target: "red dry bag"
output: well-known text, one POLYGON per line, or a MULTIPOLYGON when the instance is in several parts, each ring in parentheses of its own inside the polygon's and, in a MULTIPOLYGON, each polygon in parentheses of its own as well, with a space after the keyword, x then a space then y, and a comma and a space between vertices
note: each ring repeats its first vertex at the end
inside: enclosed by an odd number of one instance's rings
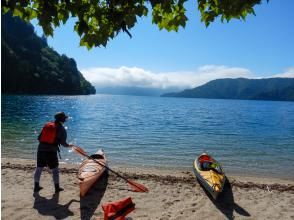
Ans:
POLYGON ((131 197, 127 197, 127 198, 117 201, 101 205, 104 212, 104 220, 125 220, 125 216, 131 212, 135 209, 135 205, 132 201, 131 197))
POLYGON ((56 143, 56 139, 57 127, 56 123, 52 122, 49 122, 45 124, 43 128, 40 136, 39 141, 43 143, 53 144, 56 143))
POLYGON ((199 158, 199 162, 202 164, 204 161, 213 162, 212 158, 208 155, 201 155, 199 158))

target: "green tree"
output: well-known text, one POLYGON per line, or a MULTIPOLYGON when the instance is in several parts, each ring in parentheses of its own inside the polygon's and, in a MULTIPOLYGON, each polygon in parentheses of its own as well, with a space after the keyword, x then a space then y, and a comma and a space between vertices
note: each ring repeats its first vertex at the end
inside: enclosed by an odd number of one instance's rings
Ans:
MULTIPOLYGON (((46 36, 53 35, 54 28, 67 21, 71 17, 77 18, 74 28, 80 37, 80 45, 89 48, 96 46, 106 46, 109 39, 116 37, 121 31, 125 32, 131 37, 129 30, 135 26, 138 17, 147 16, 149 11, 152 13, 152 23, 158 25, 159 29, 165 29, 169 31, 178 31, 179 27, 185 27, 187 21, 185 4, 186 0, 95 0, 7 0, 2 0, 2 12, 6 13, 11 10, 14 16, 18 16, 28 22, 36 17, 46 36)), ((219 17, 222 22, 229 21, 234 18, 239 19, 245 19, 248 14, 254 14, 254 6, 261 3, 261 0, 196 0, 195 4, 200 12, 202 22, 207 26, 217 18, 219 17)))
POLYGON ((1 63, 1 92, 5 94, 57 94, 70 95, 91 94, 95 94, 95 89, 82 75, 77 68, 76 62, 72 59, 64 55, 60 56, 54 49, 49 47, 44 37, 39 37, 35 34, 33 26, 24 22, 24 21, 17 17, 12 17, 10 12, 1 16, 1 63))

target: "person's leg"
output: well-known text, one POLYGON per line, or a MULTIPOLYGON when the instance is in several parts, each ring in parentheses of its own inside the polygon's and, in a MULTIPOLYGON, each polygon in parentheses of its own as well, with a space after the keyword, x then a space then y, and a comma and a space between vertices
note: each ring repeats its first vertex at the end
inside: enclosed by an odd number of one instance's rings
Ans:
POLYGON ((58 164, 59 166, 58 160, 57 153, 54 153, 50 155, 50 159, 48 163, 48 165, 52 172, 52 175, 55 188, 55 193, 57 193, 64 190, 64 189, 60 187, 59 182, 59 171, 58 164))
POLYGON ((37 166, 35 170, 34 177, 34 182, 35 182, 39 183, 40 181, 41 175, 44 167, 39 167, 37 166))
POLYGON ((43 167, 36 167, 34 177, 34 192, 38 192, 42 189, 44 188, 42 186, 41 188, 39 184, 40 180, 41 174, 43 170, 43 167))
POLYGON ((64 190, 64 189, 60 187, 59 182, 59 168, 57 167, 52 169, 53 178, 55 189, 55 193, 57 193, 64 190))
POLYGON ((46 166, 46 163, 41 152, 38 152, 37 155, 37 166, 35 170, 34 177, 34 192, 38 192, 42 189, 44 188, 42 186, 41 188, 39 184, 41 176, 44 166, 46 166))

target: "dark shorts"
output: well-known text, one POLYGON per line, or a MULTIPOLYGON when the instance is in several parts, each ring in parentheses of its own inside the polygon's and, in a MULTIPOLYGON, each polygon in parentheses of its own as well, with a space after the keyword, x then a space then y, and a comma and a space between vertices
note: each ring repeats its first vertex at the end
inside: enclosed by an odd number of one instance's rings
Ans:
POLYGON ((37 167, 44 167, 48 166, 51 169, 57 168, 59 164, 58 161, 57 152, 38 152, 37 155, 37 167))

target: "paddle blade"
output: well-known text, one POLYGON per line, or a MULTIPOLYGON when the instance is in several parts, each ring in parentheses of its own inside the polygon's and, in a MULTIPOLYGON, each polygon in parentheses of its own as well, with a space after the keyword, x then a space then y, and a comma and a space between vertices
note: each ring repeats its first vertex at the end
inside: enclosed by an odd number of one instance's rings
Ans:
POLYGON ((147 188, 143 185, 130 180, 128 180, 128 183, 132 190, 132 191, 137 192, 149 192, 148 188, 147 188))

